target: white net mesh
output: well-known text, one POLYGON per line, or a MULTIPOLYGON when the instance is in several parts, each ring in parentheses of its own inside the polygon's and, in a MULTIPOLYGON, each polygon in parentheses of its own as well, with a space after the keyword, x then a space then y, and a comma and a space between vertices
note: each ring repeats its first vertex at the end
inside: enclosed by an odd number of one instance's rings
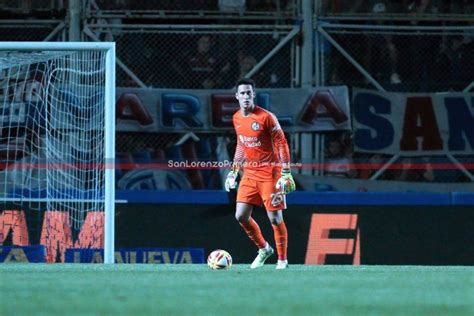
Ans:
POLYGON ((14 204, 18 204, 29 209, 68 212, 71 223, 77 227, 81 225, 88 211, 104 211, 104 135, 105 51, 81 51, 79 52, 0 52, 0 162, 0 200, 14 204))

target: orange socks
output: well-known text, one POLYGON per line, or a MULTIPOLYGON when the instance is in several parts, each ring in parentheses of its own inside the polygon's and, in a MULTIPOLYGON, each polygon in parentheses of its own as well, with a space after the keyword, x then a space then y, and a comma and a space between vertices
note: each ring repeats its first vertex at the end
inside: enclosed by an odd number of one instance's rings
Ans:
POLYGON ((288 238, 287 229, 284 221, 277 225, 272 225, 274 231, 274 235, 278 256, 278 260, 287 260, 287 248, 288 238))
MULTIPOLYGON (((278 260, 287 260, 287 249, 288 237, 287 230, 284 220, 280 224, 276 225, 272 225, 274 231, 274 235, 278 256, 278 260)), ((259 226, 252 217, 248 222, 238 222, 242 227, 251 240, 255 243, 259 249, 265 248, 267 243, 263 237, 259 226)))
POLYGON ((267 244, 262 234, 259 226, 252 217, 251 219, 250 217, 249 221, 245 222, 239 222, 239 223, 242 227, 250 239, 256 244, 259 249, 264 248, 265 248, 266 244, 267 244))

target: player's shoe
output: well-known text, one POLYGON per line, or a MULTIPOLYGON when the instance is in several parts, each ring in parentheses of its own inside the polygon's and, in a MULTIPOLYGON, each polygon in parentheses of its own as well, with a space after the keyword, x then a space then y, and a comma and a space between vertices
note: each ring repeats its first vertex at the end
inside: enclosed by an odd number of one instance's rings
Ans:
POLYGON ((275 269, 287 269, 288 267, 288 261, 286 260, 279 260, 278 259, 277 264, 275 269))
POLYGON ((252 263, 250 267, 253 269, 259 268, 263 266, 265 262, 270 256, 274 254, 274 250, 270 245, 269 247, 268 243, 266 248, 259 249, 258 254, 254 261, 252 263))

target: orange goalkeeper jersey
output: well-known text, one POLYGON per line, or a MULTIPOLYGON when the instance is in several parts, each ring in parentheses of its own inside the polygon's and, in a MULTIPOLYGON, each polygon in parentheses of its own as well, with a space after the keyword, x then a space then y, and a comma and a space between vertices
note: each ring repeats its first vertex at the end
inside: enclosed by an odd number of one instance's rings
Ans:
POLYGON ((240 109, 233 115, 233 123, 237 136, 237 145, 234 159, 234 163, 242 166, 244 171, 244 177, 256 180, 265 181, 274 181, 275 177, 280 175, 282 164, 289 164, 290 158, 288 145, 284 134, 277 119, 274 114, 256 105, 254 110, 246 116, 243 116, 240 109))

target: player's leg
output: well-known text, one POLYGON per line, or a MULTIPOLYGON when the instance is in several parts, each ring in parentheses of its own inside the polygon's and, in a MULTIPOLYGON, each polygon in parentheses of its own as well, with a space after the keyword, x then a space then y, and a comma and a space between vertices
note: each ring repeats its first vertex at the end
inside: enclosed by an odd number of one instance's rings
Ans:
POLYGON ((241 226, 244 230, 248 236, 255 244, 259 248, 257 257, 254 260, 251 265, 252 269, 258 268, 264 265, 264 263, 274 252, 273 248, 266 241, 263 236, 260 228, 257 223, 251 216, 253 209, 253 205, 245 203, 238 202, 236 209, 236 218, 241 226))
POLYGON ((277 269, 282 269, 287 268, 288 264, 287 257, 288 233, 287 232, 286 225, 283 219, 283 210, 286 209, 286 201, 285 196, 275 188, 276 178, 274 182, 265 182, 260 185, 260 191, 264 200, 264 204, 274 232, 274 236, 278 255, 277 269))
POLYGON ((277 210, 275 211, 266 211, 273 228, 276 247, 278 256, 277 269, 284 269, 288 267, 287 255, 288 235, 286 225, 283 218, 283 210, 277 210))
POLYGON ((260 227, 257 223, 251 216, 254 206, 250 204, 239 202, 237 202, 236 211, 235 215, 236 219, 244 230, 249 238, 250 238, 259 249, 265 248, 267 243, 262 235, 260 227))
POLYGON ((258 254, 256 258, 251 265, 251 268, 257 268, 263 266, 266 259, 272 255, 274 251, 266 241, 263 236, 260 228, 256 221, 251 217, 254 205, 261 205, 262 201, 258 192, 255 181, 243 178, 240 183, 237 195, 237 203, 235 217, 248 236, 259 249, 258 254))

